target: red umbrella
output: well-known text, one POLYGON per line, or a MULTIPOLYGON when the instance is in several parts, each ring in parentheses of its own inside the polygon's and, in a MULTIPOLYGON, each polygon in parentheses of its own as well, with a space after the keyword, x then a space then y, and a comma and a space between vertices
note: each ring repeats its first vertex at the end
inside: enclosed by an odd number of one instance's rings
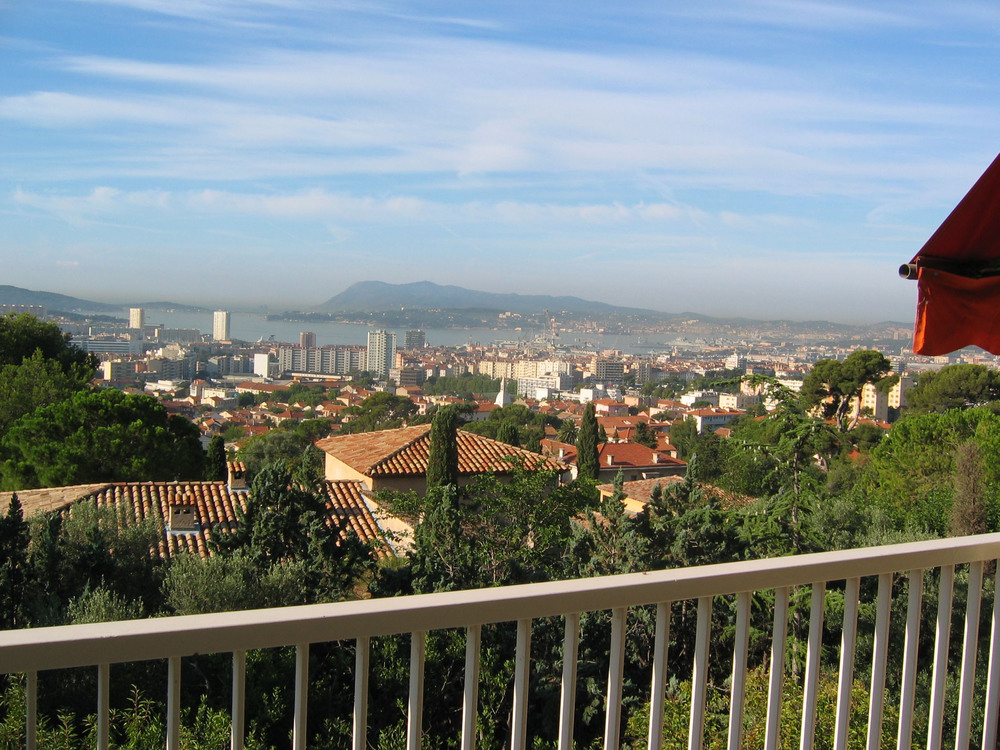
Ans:
POLYGON ((918 295, 914 336, 914 353, 932 355, 948 353, 969 345, 976 345, 994 354, 1000 354, 1000 157, 999 155, 911 261, 900 268, 900 276, 918 280, 918 295))

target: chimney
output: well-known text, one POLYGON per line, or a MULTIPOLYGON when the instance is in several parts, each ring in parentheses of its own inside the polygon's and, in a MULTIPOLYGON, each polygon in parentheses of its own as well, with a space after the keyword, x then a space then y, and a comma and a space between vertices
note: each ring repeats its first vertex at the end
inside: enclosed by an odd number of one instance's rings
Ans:
POLYGON ((613 466, 614 460, 614 459, 613 455, 609 454, 608 453, 607 460, 607 465, 609 466, 613 466))
POLYGON ((197 508, 191 496, 184 496, 182 499, 170 502, 168 508, 167 530, 171 532, 194 532, 198 530, 197 508))
POLYGON ((559 449, 558 457, 561 461, 565 459, 565 449, 561 447, 559 449))
POLYGON ((653 451, 652 458, 652 463, 654 464, 658 464, 660 459, 660 455, 657 451, 653 451))
POLYGON ((228 489, 232 492, 247 492, 247 487, 245 475, 246 473, 245 465, 241 462, 232 461, 227 463, 228 473, 228 489))

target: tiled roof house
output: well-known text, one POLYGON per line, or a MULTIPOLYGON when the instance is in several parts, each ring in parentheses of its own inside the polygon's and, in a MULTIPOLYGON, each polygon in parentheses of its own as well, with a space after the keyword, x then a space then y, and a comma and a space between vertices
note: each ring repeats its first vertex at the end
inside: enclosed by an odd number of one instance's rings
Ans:
MULTIPOLYGON (((239 511, 246 508, 247 493, 242 478, 243 464, 231 463, 229 481, 157 482, 116 482, 20 491, 16 492, 26 518, 42 513, 70 510, 78 502, 112 510, 122 523, 137 523, 152 518, 162 532, 154 552, 165 559, 178 554, 191 553, 206 557, 212 554, 210 542, 213 533, 228 531, 236 526, 239 511)), ((360 483, 353 481, 324 481, 319 489, 325 499, 331 525, 334 519, 346 520, 348 526, 361 540, 373 545, 376 556, 389 556, 393 554, 386 531, 379 523, 365 497, 360 483)), ((0 493, 0 514, 6 513, 13 492, 0 493)))
MULTIPOLYGON (((325 454, 325 475, 327 480, 351 480, 361 482, 367 490, 374 491, 382 489, 425 492, 430 439, 430 424, 387 430, 329 437, 315 443, 325 454)), ((473 475, 485 473, 509 474, 518 461, 527 469, 554 471, 568 478, 569 468, 565 463, 470 432, 458 430, 458 447, 460 484, 469 481, 473 475)))

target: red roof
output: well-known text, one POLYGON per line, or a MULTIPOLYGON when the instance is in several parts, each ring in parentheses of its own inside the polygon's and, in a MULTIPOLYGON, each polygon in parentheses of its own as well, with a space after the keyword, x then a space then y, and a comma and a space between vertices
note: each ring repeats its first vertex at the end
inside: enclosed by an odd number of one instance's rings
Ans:
MULTIPOLYGON (((78 502, 88 502, 99 508, 110 508, 125 523, 137 523, 152 518, 160 530, 160 538, 153 552, 164 559, 180 553, 194 553, 204 557, 212 555, 210 541, 216 524, 224 532, 236 525, 239 510, 245 510, 247 493, 231 491, 225 481, 207 482, 154 482, 106 483, 16 492, 27 518, 43 512, 63 511, 78 502), (193 505, 198 522, 197 528, 189 532, 168 532, 164 520, 169 518, 171 505, 193 505)), ((360 482, 327 482, 320 486, 331 518, 346 518, 349 526, 363 542, 376 543, 375 552, 383 557, 392 553, 385 546, 385 538, 362 497, 360 482)), ((12 493, 3 493, 0 497, 0 507, 6 508, 12 493)))
MULTIPOLYGON (((317 447, 359 472, 368 476, 418 476, 426 473, 430 440, 429 436, 430 424, 390 430, 330 437, 316 442, 317 447)), ((559 461, 460 429, 458 433, 459 474, 494 473, 510 472, 514 461, 521 460, 526 469, 564 471, 567 467, 559 461)))

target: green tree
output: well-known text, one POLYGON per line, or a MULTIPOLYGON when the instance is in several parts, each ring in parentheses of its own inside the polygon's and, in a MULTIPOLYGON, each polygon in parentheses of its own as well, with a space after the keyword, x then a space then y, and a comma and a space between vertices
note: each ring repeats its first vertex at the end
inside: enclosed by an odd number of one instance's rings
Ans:
POLYGON ((5 434, 17 419, 31 413, 37 408, 67 400, 74 393, 88 388, 94 370, 77 362, 65 367, 56 359, 45 358, 40 348, 19 362, 0 366, 0 435, 5 434))
POLYGON ((577 426, 574 420, 570 419, 565 419, 558 428, 557 441, 574 445, 578 436, 577 426))
POLYGON ((329 435, 331 421, 326 419, 315 419, 280 427, 249 439, 243 443, 238 452, 238 458, 245 463, 248 473, 253 476, 268 466, 280 461, 293 472, 298 472, 300 465, 306 460, 306 454, 316 441, 329 435))
POLYGON ((497 431, 497 435, 496 439, 501 442, 514 446, 520 446, 518 429, 516 423, 505 420, 500 422, 500 425, 497 431))
POLYGON ((227 457, 224 438, 220 433, 212 437, 209 443, 206 458, 206 471, 205 476, 207 481, 218 481, 227 479, 228 475, 227 461, 227 457))
POLYGON ((448 485, 457 485, 458 481, 459 465, 457 432, 458 428, 458 412, 452 405, 438 410, 433 419, 429 439, 429 451, 426 477, 427 489, 448 485))
POLYGON ((1000 454, 1000 417, 989 409, 981 407, 962 410, 954 409, 944 413, 907 414, 894 424, 887 436, 872 449, 870 460, 860 481, 868 501, 883 509, 899 527, 925 528, 937 535, 947 535, 952 524, 952 506, 956 490, 957 460, 961 444, 971 441, 977 445, 980 459, 967 456, 970 462, 965 470, 983 471, 983 481, 977 485, 976 497, 982 497, 987 529, 996 529, 1000 520, 1000 465, 984 458, 1000 454))
POLYGON ((697 421, 690 416, 678 423, 674 423, 671 427, 670 432, 670 442, 678 450, 678 457, 684 460, 690 459, 694 454, 696 448, 698 437, 697 421))
POLYGON ((657 438, 655 432, 651 429, 647 423, 643 421, 639 421, 636 426, 635 433, 633 440, 637 443, 653 449, 657 447, 657 438))
POLYGON ((874 350, 855 350, 842 361, 827 359, 818 360, 804 380, 800 396, 803 407, 809 410, 819 407, 826 418, 835 418, 843 431, 856 424, 860 414, 860 397, 863 386, 869 383, 875 384, 882 380, 891 369, 891 364, 885 356, 874 350), (849 419, 847 414, 853 402, 855 406, 853 415, 849 419))
POLYGON ((582 478, 597 480, 600 472, 598 445, 600 429, 596 417, 595 408, 592 402, 586 405, 576 441, 578 476, 582 478))
POLYGON ((15 493, 11 498, 5 515, 0 516, 0 629, 9 629, 25 627, 24 610, 25 588, 28 582, 28 555, 29 537, 28 524, 24 521, 21 503, 15 493))
POLYGON ((309 598, 304 586, 302 565, 292 563, 261 566, 250 552, 238 550, 230 554, 220 554, 204 559, 191 555, 182 555, 172 561, 164 580, 163 587, 165 604, 176 614, 183 615, 285 606, 300 604, 309 598))
POLYGON ((197 427, 184 418, 168 414, 160 403, 150 396, 126 394, 113 390, 76 392, 69 400, 41 408, 17 421, 0 443, 3 457, 2 476, 4 488, 11 489, 60 486, 105 481, 164 481, 202 478, 204 457, 197 427))
POLYGON ((245 510, 240 511, 236 529, 229 533, 220 531, 213 535, 213 543, 220 554, 243 553, 256 567, 258 577, 282 576, 275 566, 294 566, 297 570, 288 573, 296 582, 301 604, 334 600, 352 596, 355 585, 371 562, 370 552, 345 524, 333 521, 321 496, 295 483, 287 467, 277 463, 264 469, 253 479, 245 510))
POLYGON ((969 408, 1000 400, 1000 372, 982 365, 970 364, 945 365, 941 370, 926 372, 920 375, 914 385, 905 395, 907 410, 914 413, 943 412, 957 408, 969 408))
POLYGON ((396 428, 402 426, 417 414, 417 405, 408 398, 384 392, 377 392, 366 398, 360 405, 347 408, 341 414, 346 417, 351 417, 342 424, 341 433, 346 434, 396 428))
POLYGON ((82 366, 92 372, 97 366, 96 359, 71 343, 71 336, 62 332, 56 324, 40 321, 33 315, 24 313, 17 315, 0 315, 0 365, 20 364, 24 360, 39 351, 44 359, 57 361, 67 373, 76 370, 78 366, 82 366))
POLYGON ((986 506, 988 501, 985 476, 986 470, 983 457, 978 444, 971 440, 959 444, 955 451, 955 476, 954 495, 951 516, 951 535, 959 536, 984 533, 986 529, 986 506))

